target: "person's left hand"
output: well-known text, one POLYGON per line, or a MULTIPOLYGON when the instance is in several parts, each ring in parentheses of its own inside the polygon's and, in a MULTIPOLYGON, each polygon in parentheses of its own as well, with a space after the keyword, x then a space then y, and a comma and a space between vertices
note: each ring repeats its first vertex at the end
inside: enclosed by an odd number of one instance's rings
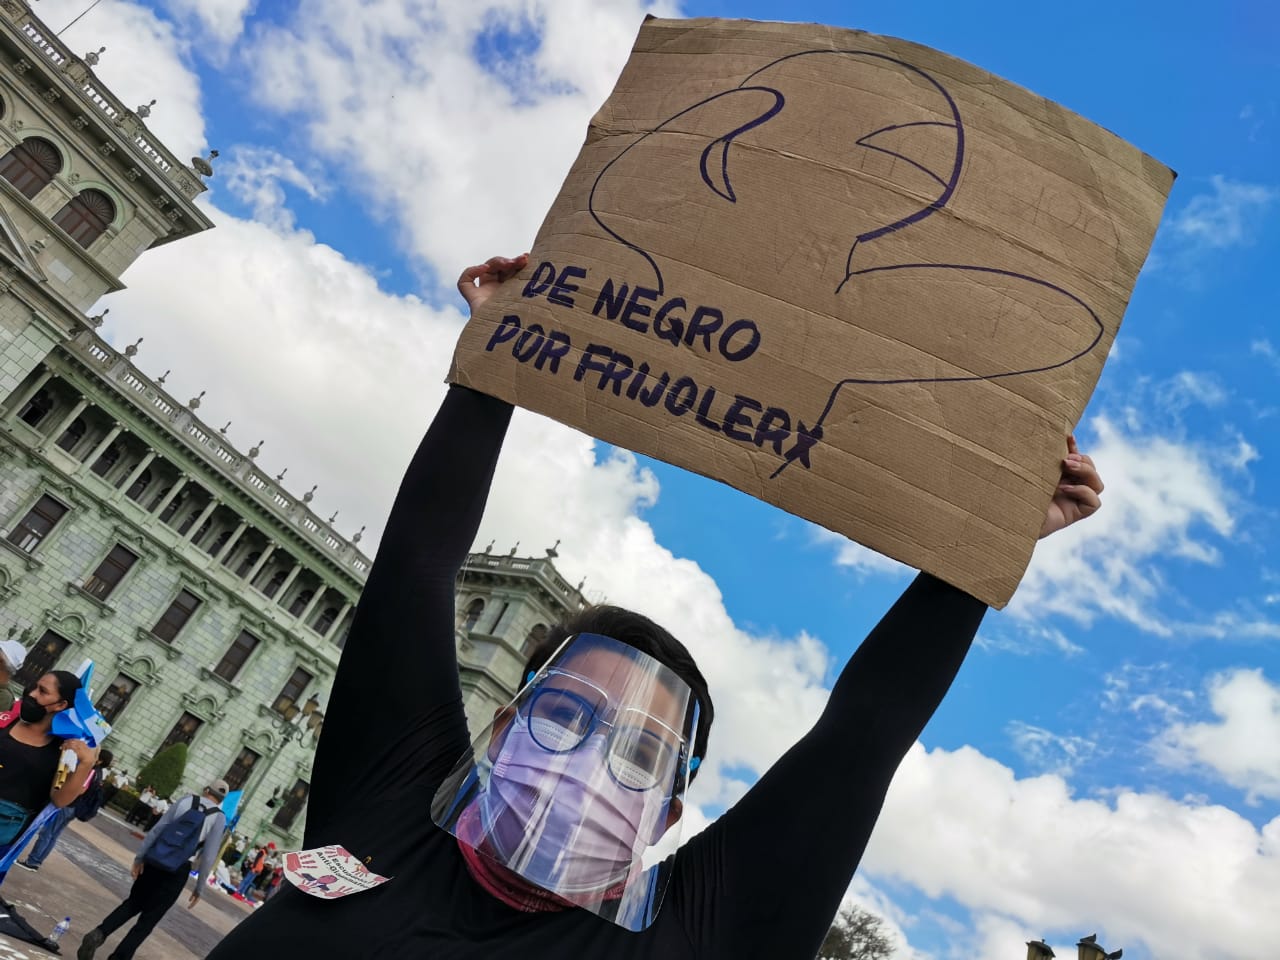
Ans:
POLYGON ((188 909, 193 909, 200 899, 200 896, 198 892, 193 892, 190 897, 188 903, 188 909))
POLYGON ((458 288, 472 312, 489 298, 496 291, 497 287, 527 265, 529 255, 525 253, 514 258, 492 257, 484 263, 466 268, 459 277, 458 288))
POLYGON ((69 749, 76 755, 79 766, 92 766, 96 761, 98 751, 90 747, 84 740, 69 740, 64 742, 63 747, 69 749))
POLYGON ((1074 436, 1067 437, 1068 454, 1062 462, 1062 470, 1056 492, 1048 508, 1039 536, 1040 540, 1094 513, 1101 507, 1100 495, 1105 487, 1091 457, 1079 453, 1074 436))

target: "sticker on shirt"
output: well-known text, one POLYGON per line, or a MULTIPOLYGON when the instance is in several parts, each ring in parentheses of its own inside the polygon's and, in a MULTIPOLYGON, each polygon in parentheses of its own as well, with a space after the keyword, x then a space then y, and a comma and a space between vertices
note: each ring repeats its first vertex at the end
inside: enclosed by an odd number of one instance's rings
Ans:
POLYGON ((375 874, 340 845, 330 845, 312 850, 288 853, 284 857, 284 878, 304 893, 324 899, 334 899, 370 890, 392 879, 375 874))

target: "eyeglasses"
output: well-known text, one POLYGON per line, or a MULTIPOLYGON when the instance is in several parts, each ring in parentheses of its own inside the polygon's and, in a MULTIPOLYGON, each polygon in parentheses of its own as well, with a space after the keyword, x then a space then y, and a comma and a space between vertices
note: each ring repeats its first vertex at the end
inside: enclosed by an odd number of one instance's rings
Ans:
POLYGON ((678 732, 657 718, 637 708, 624 707, 616 711, 611 720, 603 719, 609 708, 608 693, 581 677, 552 669, 522 710, 534 742, 546 752, 561 754, 576 750, 601 727, 608 727, 606 750, 607 763, 611 776, 627 790, 644 791, 665 784, 674 784, 682 771, 686 754, 686 742, 678 732))

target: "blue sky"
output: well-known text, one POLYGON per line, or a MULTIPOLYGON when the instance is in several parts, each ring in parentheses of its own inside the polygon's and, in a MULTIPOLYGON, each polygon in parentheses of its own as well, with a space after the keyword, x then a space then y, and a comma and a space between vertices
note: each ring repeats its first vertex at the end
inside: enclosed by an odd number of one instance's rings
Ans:
MULTIPOLYGON (((989 616, 955 687, 902 770, 851 895, 889 918, 903 957, 955 957, 982 943, 988 956, 1022 956, 1021 941, 1042 935, 1061 948, 1090 932, 1129 957, 1255 957, 1280 925, 1262 892, 1280 888, 1280 428, 1280 300, 1272 281, 1280 243, 1280 19, 1266 4, 1119 4, 742 2, 663 3, 658 14, 808 20, 898 36, 954 54, 1058 102, 1116 133, 1179 172, 1166 215, 1079 436, 1109 481, 1104 511, 1081 532, 1044 545, 1010 610, 989 616)), ((139 362, 195 393, 208 388, 209 419, 233 419, 243 448, 265 436, 264 463, 319 488, 318 505, 377 535, 402 465, 435 403, 460 315, 451 279, 466 262, 525 249, 624 59, 645 8, 634 0, 449 0, 440 4, 181 0, 145 5, 106 0, 64 36, 74 46, 109 45, 98 73, 126 97, 160 98, 150 124, 177 151, 221 150, 207 203, 219 229, 142 258, 111 305, 112 336, 147 340, 139 362)), ((720 704, 722 756, 695 797, 698 817, 715 816, 811 721, 836 670, 906 582, 906 572, 730 489, 644 458, 628 457, 528 415, 517 419, 480 542, 535 554, 558 538, 566 576, 668 622, 705 660, 720 704)), ((46 0, 39 13, 56 26, 80 5, 46 0)))

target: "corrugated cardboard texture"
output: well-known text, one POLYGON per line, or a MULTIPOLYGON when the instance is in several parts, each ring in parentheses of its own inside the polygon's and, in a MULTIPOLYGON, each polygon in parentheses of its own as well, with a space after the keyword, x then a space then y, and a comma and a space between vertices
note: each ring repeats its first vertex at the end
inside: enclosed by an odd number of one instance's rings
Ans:
POLYGON ((1026 569, 1071 431, 1096 383, 1172 185, 1173 172, 1108 132, 1057 105, 952 57, 904 41, 822 26, 735 21, 650 19, 535 240, 529 267, 477 312, 460 339, 449 379, 539 411, 605 440, 723 481, 1003 606, 1026 569))

